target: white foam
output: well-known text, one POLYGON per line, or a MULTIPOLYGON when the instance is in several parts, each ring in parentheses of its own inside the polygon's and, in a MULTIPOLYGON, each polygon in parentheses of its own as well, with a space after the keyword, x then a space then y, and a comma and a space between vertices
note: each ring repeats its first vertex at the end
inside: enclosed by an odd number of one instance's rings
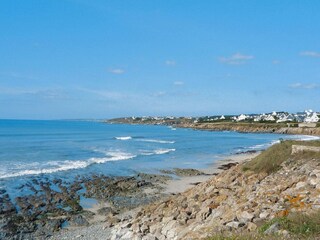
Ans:
POLYGON ((42 166, 45 168, 43 168, 42 169, 40 165, 37 169, 22 170, 17 172, 12 173, 2 174, 0 175, 0 179, 5 178, 16 177, 28 175, 34 175, 54 173, 56 172, 63 171, 78 169, 85 168, 93 164, 98 164, 105 163, 111 161, 127 160, 136 157, 136 155, 131 154, 119 151, 112 151, 108 152, 105 152, 107 156, 106 157, 98 158, 91 158, 87 160, 79 161, 72 161, 68 160, 64 161, 54 161, 46 163, 47 165, 52 166, 57 166, 53 168, 42 166))
POLYGON ((157 149, 159 150, 155 150, 154 153, 158 155, 163 154, 165 154, 171 152, 176 151, 176 149, 157 149))
POLYGON ((168 144, 173 144, 176 142, 174 141, 159 140, 155 139, 139 139, 136 141, 149 142, 157 143, 168 144))
POLYGON ((114 137, 118 140, 129 140, 133 138, 130 136, 124 136, 122 137, 114 137))
POLYGON ((126 160, 131 159, 136 157, 136 155, 131 154, 122 152, 120 151, 110 151, 112 152, 107 152, 107 155, 110 157, 98 158, 91 158, 88 160, 92 163, 90 164, 97 163, 104 163, 109 161, 113 161, 126 160))
POLYGON ((149 156, 152 155, 159 155, 166 154, 170 152, 176 151, 176 149, 158 149, 151 151, 143 150, 139 151, 141 152, 141 155, 149 156))
POLYGON ((296 137, 299 139, 297 140, 306 141, 319 140, 320 138, 320 137, 316 136, 304 135, 297 135, 296 137))
POLYGON ((263 144, 258 144, 253 146, 247 147, 250 149, 264 149, 275 144, 280 143, 280 140, 273 140, 272 142, 263 144))
POLYGON ((19 172, 5 174, 0 176, 0 179, 3 178, 17 177, 27 175, 35 175, 52 173, 56 172, 69 170, 83 168, 84 168, 90 165, 89 164, 87 161, 64 161, 63 164, 56 168, 50 168, 26 170, 18 171, 19 172))

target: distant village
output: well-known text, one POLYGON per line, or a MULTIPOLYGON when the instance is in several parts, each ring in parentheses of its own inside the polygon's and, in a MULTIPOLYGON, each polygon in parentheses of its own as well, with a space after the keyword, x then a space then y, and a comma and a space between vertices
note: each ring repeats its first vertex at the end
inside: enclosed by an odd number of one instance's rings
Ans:
POLYGON ((264 122, 274 122, 278 123, 285 122, 308 123, 315 123, 319 122, 320 118, 320 113, 314 112, 314 111, 310 109, 311 110, 306 110, 303 112, 292 113, 284 112, 277 112, 257 114, 243 114, 232 116, 224 116, 224 115, 217 117, 207 119, 207 116, 205 120, 206 121, 210 121, 229 120, 237 122, 243 121, 264 122))
POLYGON ((274 111, 270 113, 254 114, 227 115, 220 115, 197 117, 175 117, 171 116, 161 117, 138 117, 124 118, 128 121, 139 122, 151 122, 156 121, 157 123, 175 121, 191 122, 195 123, 212 122, 254 122, 261 123, 265 122, 274 123, 293 123, 300 124, 302 127, 304 123, 307 127, 307 125, 312 125, 316 126, 317 123, 320 122, 320 112, 316 112, 310 109, 302 112, 292 113, 282 111, 278 112, 274 111))

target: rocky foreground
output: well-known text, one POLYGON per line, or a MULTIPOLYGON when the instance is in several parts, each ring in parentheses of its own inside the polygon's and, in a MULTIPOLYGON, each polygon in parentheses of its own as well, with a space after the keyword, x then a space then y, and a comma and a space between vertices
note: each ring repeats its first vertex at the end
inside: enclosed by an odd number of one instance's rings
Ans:
MULTIPOLYGON (((11 201, 9 197, 4 191, 0 192, 1 207, 0 212, 0 239, 104 239, 160 239, 200 239, 218 235, 223 236, 235 235, 258 236, 253 239, 260 239, 268 236, 272 239, 320 239, 320 141, 309 142, 285 141, 270 148, 252 160, 242 163, 226 163, 220 167, 223 171, 204 182, 198 183, 187 191, 173 195, 163 194, 163 188, 170 177, 161 175, 140 174, 133 177, 126 177, 112 178, 104 176, 92 176, 88 178, 82 178, 69 185, 58 180, 53 182, 39 182, 35 180, 26 187, 32 188, 35 193, 11 201), (287 223, 294 214, 316 214, 316 223, 309 226, 302 220, 300 230, 287 228, 283 223, 287 223), (84 210, 78 200, 82 197, 94 198, 108 201, 111 205, 99 209, 95 212, 84 210), (61 230, 63 223, 69 223, 68 229, 61 230), (100 221, 94 220, 96 215, 100 215, 100 221)), ((195 176, 203 174, 196 170, 189 170, 174 169, 163 173, 184 176, 195 176)), ((241 239, 250 239, 249 236, 241 239)))
MULTIPOLYGON (((318 158, 304 159, 297 159, 293 156, 281 164, 281 169, 269 175, 265 173, 255 173, 243 171, 243 163, 223 172, 206 182, 202 183, 186 192, 173 197, 166 201, 150 205, 137 212, 131 219, 125 220, 112 228, 112 239, 201 239, 220 232, 237 231, 256 231, 259 226, 272 219, 286 216, 292 212, 312 212, 320 209, 320 162, 318 158)), ((288 236, 290 232, 274 227, 267 232, 288 236)))

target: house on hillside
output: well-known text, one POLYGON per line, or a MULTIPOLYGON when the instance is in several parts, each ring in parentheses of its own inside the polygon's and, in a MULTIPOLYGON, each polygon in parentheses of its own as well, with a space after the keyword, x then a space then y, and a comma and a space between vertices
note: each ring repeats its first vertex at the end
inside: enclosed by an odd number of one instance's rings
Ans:
POLYGON ((279 120, 278 118, 277 123, 286 122, 291 122, 295 120, 295 117, 291 114, 285 115, 287 114, 282 113, 284 114, 280 114, 279 116, 279 120))
POLYGON ((310 113, 304 120, 305 123, 315 123, 319 121, 320 119, 316 113, 314 112, 310 113))
POLYGON ((243 114, 242 114, 235 118, 236 121, 242 121, 247 119, 249 117, 243 114))

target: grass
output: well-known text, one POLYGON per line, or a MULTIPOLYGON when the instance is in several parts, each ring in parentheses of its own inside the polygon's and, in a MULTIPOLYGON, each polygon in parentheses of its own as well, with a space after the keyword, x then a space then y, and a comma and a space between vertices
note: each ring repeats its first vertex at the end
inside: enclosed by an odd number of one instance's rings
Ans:
POLYGON ((320 141, 293 141, 282 141, 278 144, 272 146, 252 160, 244 165, 243 170, 246 171, 250 170, 256 173, 261 173, 263 172, 269 174, 276 171, 280 169, 281 164, 285 161, 291 158, 294 159, 299 159, 306 158, 304 159, 315 158, 320 158, 320 153, 305 151, 307 152, 302 152, 293 156, 291 155, 292 145, 316 146, 320 147, 320 141))
POLYGON ((233 233, 231 232, 223 234, 218 234, 205 239, 208 240, 260 240, 258 239, 265 240, 288 239, 318 239, 320 235, 320 210, 319 210, 311 214, 299 213, 290 213, 287 217, 277 218, 271 220, 260 227, 258 232, 251 233, 247 232, 237 233, 233 233), (279 223, 281 230, 287 230, 291 236, 288 238, 276 234, 272 235, 265 235, 264 233, 270 226, 276 222, 279 223))
POLYGON ((310 214, 295 212, 296 213, 291 213, 286 217, 279 218, 275 218, 261 226, 259 230, 260 234, 266 231, 271 225, 277 222, 279 223, 280 227, 280 229, 285 230, 286 230, 295 236, 306 237, 315 236, 319 236, 320 234, 320 210, 319 210, 310 214))
POLYGON ((215 235, 208 238, 205 240, 277 240, 282 239, 278 237, 280 236, 268 236, 261 234, 255 234, 251 233, 243 234, 236 233, 238 234, 226 235, 215 235))

